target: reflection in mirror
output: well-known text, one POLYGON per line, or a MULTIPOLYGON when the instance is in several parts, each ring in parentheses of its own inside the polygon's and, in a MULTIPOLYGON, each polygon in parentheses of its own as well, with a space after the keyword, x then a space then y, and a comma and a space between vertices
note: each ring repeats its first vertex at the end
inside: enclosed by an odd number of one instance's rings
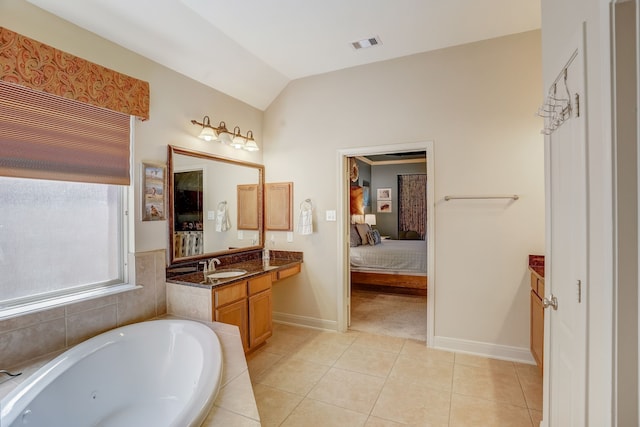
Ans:
POLYGON ((262 209, 262 190, 264 169, 262 165, 243 162, 177 147, 169 146, 168 153, 169 200, 171 264, 182 261, 239 252, 261 247, 263 240, 262 209), (244 203, 239 190, 242 186, 255 188, 252 203, 244 203), (256 226, 249 229, 238 222, 242 217, 258 218, 256 226))

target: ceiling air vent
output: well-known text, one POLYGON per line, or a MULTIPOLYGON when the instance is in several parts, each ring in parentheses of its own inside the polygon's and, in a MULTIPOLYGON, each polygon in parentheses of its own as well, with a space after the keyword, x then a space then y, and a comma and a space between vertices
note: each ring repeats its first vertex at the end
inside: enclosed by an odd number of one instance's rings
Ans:
POLYGON ((368 38, 353 42, 350 44, 354 47, 353 48, 357 50, 360 49, 372 47, 377 45, 381 45, 382 43, 379 37, 375 35, 375 37, 368 38))

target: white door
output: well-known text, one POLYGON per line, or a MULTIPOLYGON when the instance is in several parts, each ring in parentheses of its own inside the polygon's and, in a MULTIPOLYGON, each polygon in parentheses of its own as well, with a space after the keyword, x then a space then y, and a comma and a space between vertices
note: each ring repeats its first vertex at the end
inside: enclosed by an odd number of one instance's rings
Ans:
POLYGON ((566 75, 561 69, 556 85, 556 99, 571 98, 571 116, 546 138, 546 166, 549 170, 547 185, 547 250, 545 282, 545 295, 548 302, 552 303, 545 311, 545 338, 544 361, 545 378, 544 409, 544 424, 555 427, 585 426, 586 392, 586 301, 588 297, 587 262, 587 197, 585 110, 585 71, 581 36, 574 49, 567 57, 566 75), (557 309, 552 305, 557 301, 557 309))

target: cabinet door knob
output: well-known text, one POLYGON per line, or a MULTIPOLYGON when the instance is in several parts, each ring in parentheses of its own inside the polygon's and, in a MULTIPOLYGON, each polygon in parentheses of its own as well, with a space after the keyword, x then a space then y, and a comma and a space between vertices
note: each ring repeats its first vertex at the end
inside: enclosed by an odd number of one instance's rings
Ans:
POLYGON ((551 294, 549 298, 545 297, 542 301, 542 304, 545 309, 549 307, 550 306, 555 310, 559 309, 558 308, 558 301, 556 297, 552 294, 551 294))

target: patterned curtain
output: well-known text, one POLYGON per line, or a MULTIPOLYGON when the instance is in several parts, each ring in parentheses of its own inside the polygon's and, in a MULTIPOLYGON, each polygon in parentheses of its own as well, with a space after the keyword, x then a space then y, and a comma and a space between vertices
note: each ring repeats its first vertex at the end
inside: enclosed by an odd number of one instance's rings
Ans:
POLYGON ((427 178, 426 174, 412 174, 408 175, 398 175, 399 203, 398 223, 399 227, 399 231, 415 231, 420 235, 421 239, 425 239, 426 231, 427 214, 426 197, 426 188, 427 178))
POLYGON ((0 26, 0 80, 71 99, 95 106, 138 117, 144 120, 149 119, 149 83, 123 74, 62 51, 4 28, 0 26))

